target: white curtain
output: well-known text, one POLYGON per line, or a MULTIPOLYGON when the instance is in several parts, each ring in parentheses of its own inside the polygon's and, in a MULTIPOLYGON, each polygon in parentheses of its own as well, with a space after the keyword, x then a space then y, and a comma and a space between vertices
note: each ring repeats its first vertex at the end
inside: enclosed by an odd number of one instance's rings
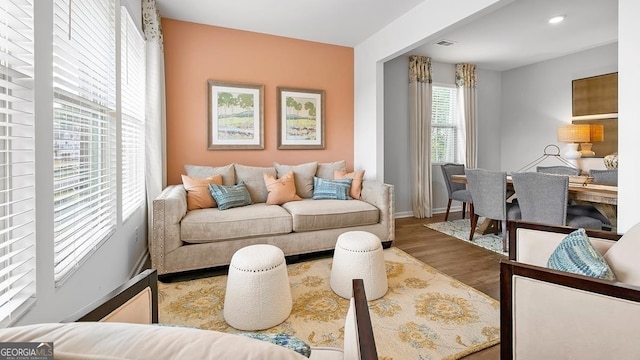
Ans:
POLYGON ((477 81, 476 70, 476 66, 472 64, 456 64, 456 84, 458 91, 458 113, 462 120, 463 126, 459 127, 462 141, 458 142, 459 149, 458 153, 461 154, 460 162, 465 164, 467 168, 477 168, 477 98, 476 85, 477 81))
POLYGON ((165 131, 166 127, 165 98, 165 74, 161 20, 155 0, 142 0, 143 27, 146 43, 146 130, 146 192, 148 211, 148 236, 151 240, 152 232, 152 202, 166 186, 166 136, 165 131))
POLYGON ((431 157, 431 128, 432 106, 432 91, 431 58, 423 56, 409 56, 409 98, 411 159, 412 177, 412 208, 414 216, 417 218, 432 217, 431 157))

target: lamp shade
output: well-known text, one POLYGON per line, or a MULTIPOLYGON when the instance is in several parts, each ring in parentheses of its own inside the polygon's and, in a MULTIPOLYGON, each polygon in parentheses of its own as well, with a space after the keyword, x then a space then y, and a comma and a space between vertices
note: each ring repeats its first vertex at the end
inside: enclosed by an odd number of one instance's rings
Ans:
POLYGON ((590 126, 587 124, 581 125, 571 124, 566 125, 558 126, 557 133, 557 140, 561 142, 572 143, 581 143, 590 141, 590 126))
POLYGON ((604 141, 604 125, 602 125, 590 124, 590 142, 600 142, 604 141))

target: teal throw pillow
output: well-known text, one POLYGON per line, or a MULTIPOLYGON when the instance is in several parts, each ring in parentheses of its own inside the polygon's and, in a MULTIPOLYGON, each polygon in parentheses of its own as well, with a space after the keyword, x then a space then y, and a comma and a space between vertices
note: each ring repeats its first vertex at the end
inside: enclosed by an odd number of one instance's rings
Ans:
POLYGON ((314 182, 313 199, 329 199, 348 200, 352 198, 349 195, 352 181, 353 180, 349 178, 343 179, 338 179, 332 180, 316 177, 314 177, 314 182))
POLYGON ((574 231, 565 237, 551 255, 548 260, 547 267, 557 270, 608 280, 615 280, 615 276, 613 272, 606 262, 603 256, 594 247, 586 234, 585 230, 581 228, 574 231))
POLYGON ((300 339, 291 335, 285 334, 274 334, 252 333, 241 333, 240 335, 260 340, 267 341, 271 343, 285 347, 297 352, 306 357, 310 357, 311 349, 309 345, 300 339))
POLYGON ((249 193, 244 183, 231 186, 227 186, 214 184, 209 184, 209 190, 218 205, 218 209, 222 210, 249 205, 252 203, 249 193))

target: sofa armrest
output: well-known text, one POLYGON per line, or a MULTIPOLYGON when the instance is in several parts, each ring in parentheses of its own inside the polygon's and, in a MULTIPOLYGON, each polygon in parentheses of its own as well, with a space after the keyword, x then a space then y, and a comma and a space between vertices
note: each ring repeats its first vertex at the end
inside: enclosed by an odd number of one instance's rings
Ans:
POLYGON ((180 222, 187 212, 187 208, 186 191, 183 185, 171 185, 164 189, 153 201, 153 221, 151 242, 149 245, 149 250, 153 269, 157 269, 159 274, 164 274, 169 271, 165 267, 165 255, 178 248, 183 245, 180 234, 180 222))
POLYGON ((613 281, 602 280, 511 261, 501 261, 501 302, 501 359, 546 359, 557 358, 559 354, 568 359, 625 359, 636 358, 640 350, 636 335, 640 330, 640 287, 613 281))
POLYGON ((119 322, 145 324, 158 323, 158 283, 157 271, 154 269, 149 269, 144 271, 102 297, 98 299, 61 322, 83 322, 90 321, 119 322))
POLYGON ((370 180, 364 180, 362 185, 361 200, 365 201, 377 207, 380 211, 380 218, 379 222, 388 229, 388 239, 382 239, 382 241, 393 241, 395 237, 395 225, 394 216, 395 212, 394 193, 394 186, 392 185, 370 180))
MULTIPOLYGON (((509 252, 509 259, 523 263, 541 266, 546 266, 548 259, 559 244, 568 234, 577 229, 565 226, 556 226, 520 221, 509 222, 509 239, 510 243, 509 252)), ((599 250, 603 255, 622 235, 606 231, 590 230, 585 230, 595 248, 599 250)))

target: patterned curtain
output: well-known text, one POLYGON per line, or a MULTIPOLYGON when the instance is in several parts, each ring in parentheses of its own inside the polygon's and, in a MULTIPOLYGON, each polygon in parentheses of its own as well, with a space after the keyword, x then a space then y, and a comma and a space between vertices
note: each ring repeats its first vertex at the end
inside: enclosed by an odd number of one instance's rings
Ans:
POLYGON ((146 42, 146 122, 146 192, 148 211, 148 235, 150 240, 152 235, 152 202, 166 186, 166 140, 165 131, 166 127, 165 102, 165 73, 161 19, 155 0, 142 0, 143 29, 146 42))
POLYGON ((409 56, 409 99, 411 162, 412 174, 412 208, 414 216, 417 218, 432 217, 431 156, 432 79, 431 68, 431 58, 423 56, 409 56))
POLYGON ((464 126, 460 128, 460 138, 463 141, 458 142, 459 149, 458 154, 465 154, 461 160, 467 168, 477 168, 477 94, 476 87, 477 83, 476 66, 472 64, 456 64, 456 84, 458 91, 458 97, 459 115, 463 119, 464 126))

